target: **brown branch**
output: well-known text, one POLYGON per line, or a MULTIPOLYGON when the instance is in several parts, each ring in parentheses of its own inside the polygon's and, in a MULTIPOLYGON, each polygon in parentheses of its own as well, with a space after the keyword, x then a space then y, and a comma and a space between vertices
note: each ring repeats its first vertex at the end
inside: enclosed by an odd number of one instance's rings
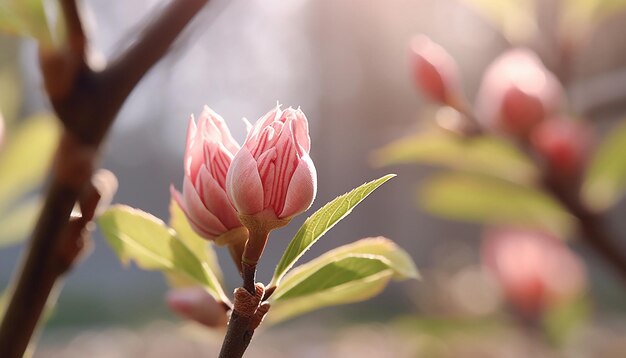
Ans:
POLYGON ((550 176, 546 176, 543 181, 544 187, 574 216, 578 219, 580 235, 582 240, 590 247, 596 251, 606 262, 612 266, 623 282, 626 286, 626 251, 617 244, 619 242, 607 228, 603 218, 586 207, 580 199, 579 190, 575 187, 565 185, 558 179, 550 176))
MULTIPOLYGON (((265 304, 261 305, 261 301, 264 295, 264 286, 261 284, 256 284, 252 293, 242 287, 235 290, 234 305, 227 331, 220 353, 219 358, 241 358, 245 352, 252 338, 256 328, 269 309, 269 305, 265 304)), ((246 267, 244 264, 244 272, 246 267)))
POLYGON ((276 228, 284 226, 290 221, 276 219, 272 213, 251 215, 240 215, 240 220, 248 229, 248 238, 241 259, 243 286, 235 290, 235 299, 233 311, 229 322, 227 332, 220 353, 219 358, 238 358, 242 357, 252 338, 255 330, 269 309, 269 303, 261 304, 265 294, 265 287, 261 284, 255 282, 257 263, 261 256, 271 231, 276 228), (255 297, 253 302, 250 297, 255 297))
POLYGON ((82 250, 75 232, 80 223, 80 233, 91 218, 86 216, 77 224, 72 223, 70 216, 73 206, 80 197, 89 191, 89 182, 96 164, 100 145, 120 108, 131 91, 147 71, 161 58, 184 27, 208 0, 173 0, 145 30, 134 45, 130 48, 110 67, 99 73, 92 71, 84 60, 86 42, 75 0, 61 0, 66 22, 69 43, 67 48, 56 51, 44 50, 40 51, 40 61, 46 90, 53 106, 65 128, 52 171, 51 181, 47 190, 43 208, 29 242, 28 249, 3 320, 0 326, 0 358, 18 358, 22 356, 36 327, 48 297, 56 282, 72 265, 82 250), (68 255, 68 247, 76 248, 75 253, 68 255))

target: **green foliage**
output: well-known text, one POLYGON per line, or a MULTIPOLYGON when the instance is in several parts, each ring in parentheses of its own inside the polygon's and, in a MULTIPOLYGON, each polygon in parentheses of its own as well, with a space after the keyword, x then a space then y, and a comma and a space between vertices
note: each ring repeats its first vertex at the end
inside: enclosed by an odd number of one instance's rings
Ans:
POLYGON ((471 138, 462 138, 443 131, 429 131, 398 140, 382 148, 374 153, 373 160, 377 166, 411 163, 434 165, 442 166, 457 170, 482 174, 496 177, 519 183, 532 183, 538 176, 538 170, 528 158, 508 142, 502 139, 491 136, 486 136, 471 138))
POLYGON ((50 163, 56 145, 58 141, 60 131, 56 120, 52 114, 41 114, 25 120, 22 126, 12 133, 0 155, 0 199, 0 203, 9 203, 41 183, 50 163))
POLYGON ((176 201, 172 199, 169 206, 170 212, 170 227, 175 231, 177 236, 202 262, 206 262, 210 269, 221 282, 223 276, 212 244, 195 233, 189 224, 187 219, 182 210, 176 201))
POLYGON ((387 239, 383 238, 367 238, 335 249, 307 263, 296 268, 285 276, 282 282, 270 298, 272 305, 269 316, 269 320, 274 323, 323 307, 361 301, 372 297, 380 292, 392 278, 400 280, 419 277, 413 262, 406 252, 387 239))
POLYGON ((275 270, 275 273, 269 286, 277 286, 285 274, 304 253, 323 235, 338 222, 351 213, 352 209, 362 201, 377 188, 396 175, 390 174, 376 180, 366 183, 344 195, 340 196, 328 203, 307 219, 297 233, 285 251, 275 270))
POLYGON ((626 188, 626 120, 606 138, 600 145, 588 169, 583 188, 583 194, 584 198, 589 205, 595 209, 599 210, 603 210, 607 209, 616 203, 622 196, 626 188))
POLYGON ((544 333, 550 342, 557 346, 561 346, 566 343, 567 339, 571 337, 571 333, 584 324, 590 316, 590 304, 588 300, 583 297, 576 297, 566 302, 564 302, 549 309, 543 317, 542 325, 544 333))
POLYGON ((291 286, 288 290, 281 290, 275 293, 275 300, 286 300, 309 295, 322 291, 325 291, 350 282, 368 277, 389 269, 389 263, 380 257, 365 255, 358 255, 354 254, 349 256, 331 261, 311 272, 296 284, 291 286))
POLYGON ((97 220, 104 237, 123 263, 134 261, 141 269, 173 272, 183 276, 206 288, 209 293, 219 300, 229 302, 216 276, 211 270, 207 262, 203 261, 187 247, 185 243, 176 236, 176 232, 170 228, 157 218, 145 212, 122 205, 117 205, 110 208, 97 220))
POLYGON ((41 202, 37 197, 32 199, 29 199, 18 205, 13 210, 9 210, 6 214, 0 217, 0 248, 13 245, 19 243, 34 226, 41 207, 41 202))
POLYGON ((626 11, 626 0, 566 0, 564 9, 566 18, 573 20, 593 22, 598 22, 603 20, 612 15, 626 11))
POLYGON ((0 247, 15 243, 22 239, 32 227, 40 204, 34 199, 20 200, 40 185, 49 167, 60 132, 57 122, 53 115, 47 114, 40 114, 27 119, 15 131, 11 132, 0 154, 0 247))
POLYGON ((420 203, 427 211, 450 219, 499 224, 532 226, 549 230, 560 236, 566 236, 572 228, 572 218, 551 198, 536 189, 522 186, 501 180, 485 177, 456 174, 444 174, 430 179, 420 190, 418 196, 420 203))
MULTIPOLYGON (((7 125, 11 123, 18 115, 21 103, 21 97, 22 85, 16 66, 8 65, 0 63, 0 118, 3 117, 7 125)), ((0 40, 0 48, 6 50, 4 42, 0 40)))
POLYGON ((44 0, 3 0, 0 3, 0 31, 15 35, 32 37, 39 41, 40 45, 44 47, 52 47, 56 44, 60 43, 64 35, 64 30, 62 24, 61 13, 57 1, 48 1, 44 4, 44 0))

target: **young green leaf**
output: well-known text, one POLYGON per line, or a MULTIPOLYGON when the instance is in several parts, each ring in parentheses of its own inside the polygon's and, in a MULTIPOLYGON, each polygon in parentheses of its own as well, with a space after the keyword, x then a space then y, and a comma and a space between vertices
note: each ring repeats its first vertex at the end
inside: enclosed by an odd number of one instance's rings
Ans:
POLYGON ((279 288, 273 293, 279 296, 281 292, 285 292, 305 279, 313 272, 336 261, 356 255, 372 255, 376 257, 382 257, 388 265, 393 271, 393 279, 400 280, 420 277, 413 261, 408 254, 389 239, 382 237, 362 239, 350 244, 344 245, 329 251, 313 260, 294 269, 281 281, 279 288))
POLYGON ((176 236, 197 256, 200 261, 206 263, 221 283, 223 275, 217 259, 217 256, 213 248, 213 244, 204 239, 195 233, 189 224, 187 219, 179 205, 172 199, 169 206, 170 214, 170 227, 176 232, 176 236))
POLYGON ((288 288, 282 290, 278 289, 274 293, 274 300, 283 300, 312 294, 317 292, 331 289, 351 281, 359 280, 386 270, 390 269, 390 265, 388 261, 382 257, 373 255, 353 254, 337 260, 329 262, 313 270, 309 270, 307 276, 294 285, 283 285, 288 288))
POLYGON ((229 302, 215 275, 206 264, 201 262, 198 258, 183 242, 176 238, 175 233, 157 218, 140 210, 121 205, 111 207, 99 217, 98 222, 104 237, 123 263, 127 263, 132 260, 140 267, 147 270, 156 270, 181 274, 201 285, 218 300, 229 302))
POLYGON ((626 1, 622 0, 604 0, 600 1, 592 0, 570 0, 563 3, 563 16, 564 25, 569 25, 570 31, 572 31, 571 26, 576 26, 583 29, 589 29, 591 25, 605 20, 611 16, 624 12, 626 9, 626 1))
MULTIPOLYGON (((17 118, 22 104, 23 88, 22 81, 19 72, 18 60, 11 57, 10 59, 0 60, 0 118, 4 119, 6 125, 11 126, 12 122, 17 118)), ((0 38, 0 48, 9 53, 19 53, 19 48, 14 43, 10 43, 5 39, 0 38)))
MULTIPOLYGON (((300 277, 295 285, 290 284, 279 286, 270 298, 272 306, 269 317, 272 322, 278 322, 299 314, 323 307, 361 301, 369 298, 379 293, 387 284, 394 274, 387 259, 381 256, 358 254, 351 254, 335 261, 328 262, 324 265, 316 265, 315 260, 311 262, 310 269, 306 271, 304 277, 300 277)), ((290 274, 285 277, 285 282, 289 281, 290 274)))
POLYGON ((41 201, 37 198, 33 198, 25 201, 16 206, 11 208, 5 212, 0 213, 0 248, 17 244, 25 238, 33 227, 41 207, 41 201))
POLYGON ((64 31, 58 1, 49 1, 44 5, 44 0, 3 0, 0 6, 0 31, 15 35, 34 37, 42 47, 53 47, 55 43, 59 43, 64 35, 64 31))
POLYGON ((576 329, 581 328, 590 317, 591 305, 586 297, 574 297, 569 300, 549 308, 543 315, 542 324, 542 328, 549 341, 557 346, 563 346, 568 340, 576 329))
POLYGON ((0 211, 4 210, 1 206, 9 204, 41 183, 47 170, 59 137, 59 127, 53 115, 43 114, 28 118, 17 131, 13 133, 0 154, 0 199, 0 211))
POLYGON ((277 286, 285 274, 304 253, 323 235, 338 222, 351 213, 354 207, 366 198, 371 193, 381 185, 396 175, 390 174, 375 180, 364 184, 346 194, 340 196, 328 203, 307 219, 297 233, 285 251, 275 270, 270 286, 277 286))
POLYGON ((375 165, 380 166, 409 163, 443 166, 462 171, 482 174, 524 184, 532 183, 538 176, 537 169, 528 158, 504 140, 494 137, 487 137, 465 138, 456 137, 442 131, 428 131, 412 136, 400 139, 376 151, 372 158, 375 165))
POLYGON ((459 220, 485 222, 498 224, 525 225, 546 229, 562 237, 570 233, 573 226, 573 220, 570 216, 561 206, 548 196, 533 188, 516 185, 509 182, 486 177, 473 176, 457 174, 443 174, 431 179, 419 189, 418 198, 421 205, 431 213, 452 219, 459 220))
POLYGON ((590 206, 597 210, 603 210, 607 209, 616 203, 622 196, 626 189, 626 120, 609 135, 599 147, 589 167, 583 186, 583 197, 590 206))

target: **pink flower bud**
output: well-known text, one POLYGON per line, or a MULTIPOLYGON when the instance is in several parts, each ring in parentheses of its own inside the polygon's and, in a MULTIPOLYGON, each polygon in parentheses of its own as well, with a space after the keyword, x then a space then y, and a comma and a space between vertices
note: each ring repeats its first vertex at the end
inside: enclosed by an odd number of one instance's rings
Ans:
POLYGON ((461 105, 464 100, 460 87, 459 72, 457 64, 447 51, 438 44, 432 41, 426 35, 418 35, 411 41, 410 50, 410 59, 415 83, 430 99, 436 102, 454 107, 461 105))
POLYGON ((562 241, 545 233, 530 230, 498 229, 487 233, 483 244, 482 253, 484 264, 493 274, 502 287, 504 295, 509 301, 520 313, 529 317, 535 317, 554 305, 564 302, 577 296, 583 291, 586 285, 586 271, 583 263, 562 241))
POLYGON ((283 111, 278 106, 259 119, 249 132, 245 143, 234 159, 227 175, 226 186, 230 199, 239 213, 243 215, 255 215, 262 212, 267 213, 269 219, 288 219, 303 212, 309 208, 316 194, 316 172, 313 162, 309 156, 310 144, 307 119, 301 110, 289 108, 283 111))
POLYGON ((591 134, 589 129, 584 124, 565 117, 554 117, 538 125, 533 132, 531 136, 532 144, 538 154, 542 156, 550 167, 557 173, 565 177, 570 177, 581 173, 586 164, 591 144, 591 134))
POLYGON ((192 228, 201 236, 210 240, 214 240, 220 236, 234 229, 242 227, 235 210, 228 198, 225 190, 226 176, 235 153, 239 150, 239 146, 232 137, 223 119, 206 105, 198 119, 197 127, 192 114, 189 122, 184 167, 185 174, 182 194, 171 187, 172 196, 178 203, 187 217, 192 228))
POLYGON ((200 287, 189 287, 187 288, 180 288, 172 290, 166 295, 166 301, 171 310, 186 319, 190 319, 210 328, 226 327, 228 319, 226 312, 222 304, 218 302, 204 289, 200 287))
POLYGON ((526 136, 535 125, 554 113, 559 108, 563 91, 561 85, 555 76, 547 70, 537 55, 527 49, 518 49, 508 51, 497 58, 486 70, 476 101, 477 118, 487 127, 514 136, 526 136))

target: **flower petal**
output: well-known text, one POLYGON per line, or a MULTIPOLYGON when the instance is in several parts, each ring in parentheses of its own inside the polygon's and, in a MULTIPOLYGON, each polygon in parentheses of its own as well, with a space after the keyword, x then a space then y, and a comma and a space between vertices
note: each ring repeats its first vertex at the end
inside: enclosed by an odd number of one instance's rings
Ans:
POLYGON ((203 109, 202 116, 206 116, 209 120, 209 124, 208 129, 212 132, 210 136, 215 137, 216 142, 222 143, 227 150, 233 155, 238 151, 240 147, 239 145, 232 136, 223 118, 209 107, 205 105, 203 109))
POLYGON ((255 214, 263 210, 263 186, 258 172, 256 159, 255 161, 247 147, 243 147, 234 158, 227 174, 226 181, 226 186, 229 198, 237 210, 241 214, 255 214))
POLYGON ((201 196, 203 202, 208 210, 216 216, 228 230, 242 226, 235 211, 224 190, 219 184, 216 179, 212 177, 204 165, 200 170, 198 184, 202 185, 201 196))
POLYGON ((316 195, 317 183, 317 179, 316 170, 310 157, 307 155, 300 159, 289 184, 283 209, 279 216, 282 219, 291 217, 299 214, 307 210, 311 205, 316 195))
POLYGON ((200 135, 192 114, 189 119, 186 148, 184 159, 184 166, 185 174, 193 180, 196 178, 200 167, 204 162, 203 147, 200 135))
POLYGON ((199 234, 200 236, 210 240, 213 240, 218 236, 206 231, 200 226, 194 223, 186 204, 184 199, 181 193, 176 190, 172 184, 170 190, 172 197, 178 204, 187 218, 188 222, 195 232, 199 234))
POLYGON ((188 210, 190 221, 202 228, 202 231, 210 233, 214 236, 217 236, 229 230, 224 225, 214 214, 209 211, 202 201, 193 184, 188 177, 185 177, 183 187, 183 197, 188 210))

